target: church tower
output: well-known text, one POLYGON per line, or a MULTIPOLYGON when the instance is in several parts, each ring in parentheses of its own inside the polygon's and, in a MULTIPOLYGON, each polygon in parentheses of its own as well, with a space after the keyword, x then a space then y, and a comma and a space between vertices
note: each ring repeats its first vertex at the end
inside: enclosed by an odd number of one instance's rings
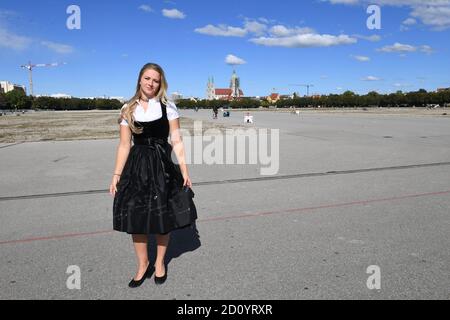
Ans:
POLYGON ((214 100, 215 98, 215 91, 214 78, 212 77, 213 78, 208 78, 207 90, 206 95, 206 99, 209 100, 214 100))
POLYGON ((235 71, 234 69, 233 72, 230 83, 231 95, 233 98, 237 98, 240 97, 240 80, 235 71))

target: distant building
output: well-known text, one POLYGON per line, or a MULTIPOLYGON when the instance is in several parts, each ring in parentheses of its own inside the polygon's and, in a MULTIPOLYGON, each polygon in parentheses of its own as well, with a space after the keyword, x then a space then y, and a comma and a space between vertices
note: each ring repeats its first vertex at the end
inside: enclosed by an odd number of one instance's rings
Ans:
POLYGON ((42 97, 59 98, 64 98, 68 99, 72 98, 72 96, 62 93, 56 93, 58 94, 53 94, 49 95, 45 94, 41 95, 35 95, 33 96, 37 98, 42 97))
POLYGON ((279 101, 281 97, 280 94, 276 93, 273 93, 266 98, 269 103, 275 103, 279 101))
POLYGON ((56 93, 58 94, 54 94, 50 95, 50 97, 55 98, 61 98, 68 99, 73 98, 71 97, 73 96, 62 93, 56 93))
POLYGON ((109 98, 111 99, 115 99, 122 103, 124 103, 128 100, 126 98, 119 96, 113 96, 109 98))
POLYGON ((275 103, 279 101, 280 100, 285 100, 294 99, 295 97, 295 95, 294 94, 288 95, 290 94, 281 95, 278 93, 272 93, 272 94, 264 98, 270 103, 275 103))
POLYGON ((0 93, 6 93, 15 90, 22 90, 26 95, 26 90, 25 86, 14 84, 8 81, 0 81, 0 93))
POLYGON ((241 98, 245 95, 240 87, 240 79, 234 70, 230 82, 230 88, 215 88, 214 78, 208 79, 206 95, 207 100, 233 100, 241 98))
POLYGON ((182 99, 183 99, 183 95, 177 92, 173 92, 170 96, 170 100, 174 102, 176 102, 182 99))
POLYGON ((448 88, 438 88, 437 91, 438 92, 450 91, 450 87, 448 88))

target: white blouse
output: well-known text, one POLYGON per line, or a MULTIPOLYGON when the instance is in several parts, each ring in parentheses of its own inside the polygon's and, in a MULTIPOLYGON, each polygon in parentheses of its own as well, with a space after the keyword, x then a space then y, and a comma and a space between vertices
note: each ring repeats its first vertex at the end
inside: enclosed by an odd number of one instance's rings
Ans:
MULTIPOLYGON (((162 118, 162 112, 161 105, 158 98, 154 98, 149 100, 146 112, 138 100, 137 102, 137 106, 133 114, 136 121, 143 122, 153 121, 162 118)), ((166 109, 167 113, 167 117, 169 121, 179 118, 179 114, 176 105, 172 102, 168 101, 166 109)), ((126 119, 122 119, 120 125, 124 125, 128 126, 128 123, 126 119)), ((126 103, 122 108, 122 109, 126 107, 126 103)))

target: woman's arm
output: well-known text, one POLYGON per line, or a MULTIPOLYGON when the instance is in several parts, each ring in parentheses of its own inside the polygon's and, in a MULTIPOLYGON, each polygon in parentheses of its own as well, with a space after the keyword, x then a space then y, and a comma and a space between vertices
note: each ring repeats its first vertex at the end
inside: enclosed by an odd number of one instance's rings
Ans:
POLYGON ((184 179, 184 185, 193 186, 190 179, 186 162, 185 157, 185 151, 184 146, 180 132, 179 118, 169 121, 170 131, 170 138, 172 146, 177 158, 180 169, 184 179))
POLYGON ((117 150, 116 158, 115 167, 113 174, 112 182, 110 186, 110 194, 114 196, 117 190, 116 186, 120 179, 120 175, 121 175, 129 154, 131 147, 131 138, 132 136, 131 131, 127 125, 120 125, 120 141, 117 150))
POLYGON ((122 171, 125 165, 129 152, 131 148, 131 131, 128 126, 124 125, 120 125, 120 141, 118 146, 116 160, 115 169, 114 173, 117 174, 121 174, 122 171))

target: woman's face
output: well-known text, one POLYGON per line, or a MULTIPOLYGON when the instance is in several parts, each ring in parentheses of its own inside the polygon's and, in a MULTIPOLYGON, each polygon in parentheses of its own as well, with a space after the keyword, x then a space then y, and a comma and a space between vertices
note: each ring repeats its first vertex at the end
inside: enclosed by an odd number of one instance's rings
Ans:
POLYGON ((152 98, 156 96, 159 90, 161 78, 160 74, 156 71, 152 69, 147 69, 143 74, 140 80, 140 84, 141 92, 143 92, 148 98, 152 98))

